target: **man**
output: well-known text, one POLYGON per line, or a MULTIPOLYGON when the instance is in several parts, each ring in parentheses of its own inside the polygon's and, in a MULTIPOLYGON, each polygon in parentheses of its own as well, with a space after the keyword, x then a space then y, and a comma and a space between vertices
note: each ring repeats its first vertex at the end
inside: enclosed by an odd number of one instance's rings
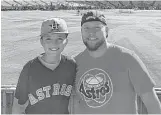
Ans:
POLYGON ((161 106, 159 100, 156 95, 153 89, 154 84, 144 64, 135 53, 125 48, 116 45, 110 44, 105 41, 108 36, 108 30, 107 23, 105 17, 101 12, 93 11, 87 11, 82 17, 81 23, 81 27, 82 39, 86 47, 86 49, 75 57, 77 65, 77 71, 76 80, 75 93, 73 102, 73 113, 80 114, 137 114, 135 100, 136 102, 136 95, 139 95, 147 108, 149 114, 157 113, 157 114, 161 113, 161 106))

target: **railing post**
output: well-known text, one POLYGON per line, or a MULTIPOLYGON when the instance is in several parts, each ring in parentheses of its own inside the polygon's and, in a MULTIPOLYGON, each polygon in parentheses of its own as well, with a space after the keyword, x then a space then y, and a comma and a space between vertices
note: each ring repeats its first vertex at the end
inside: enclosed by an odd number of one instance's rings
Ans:
POLYGON ((6 114, 11 114, 12 113, 12 109, 14 96, 14 91, 7 91, 6 94, 6 114))
POLYGON ((15 90, 15 86, 13 86, 7 85, 9 86, 4 85, 6 86, 1 86, 1 111, 2 109, 1 114, 12 114, 12 109, 14 96, 15 90))
POLYGON ((6 113, 6 95, 5 90, 1 90, 1 113, 4 114, 6 113))

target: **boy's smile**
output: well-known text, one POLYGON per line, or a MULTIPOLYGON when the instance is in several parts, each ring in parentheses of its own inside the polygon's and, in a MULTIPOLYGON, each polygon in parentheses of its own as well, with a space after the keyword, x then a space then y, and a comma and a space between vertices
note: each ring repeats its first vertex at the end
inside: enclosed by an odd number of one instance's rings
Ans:
POLYGON ((52 51, 56 51, 60 49, 59 48, 48 48, 52 51))

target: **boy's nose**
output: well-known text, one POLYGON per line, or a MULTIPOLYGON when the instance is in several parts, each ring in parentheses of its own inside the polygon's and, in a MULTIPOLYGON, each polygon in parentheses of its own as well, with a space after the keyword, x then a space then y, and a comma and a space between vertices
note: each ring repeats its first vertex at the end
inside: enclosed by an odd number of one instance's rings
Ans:
POLYGON ((63 43, 58 40, 52 40, 50 44, 55 45, 53 46, 61 45, 59 44, 63 43))
POLYGON ((56 40, 52 40, 50 43, 50 44, 55 45, 57 44, 56 40))

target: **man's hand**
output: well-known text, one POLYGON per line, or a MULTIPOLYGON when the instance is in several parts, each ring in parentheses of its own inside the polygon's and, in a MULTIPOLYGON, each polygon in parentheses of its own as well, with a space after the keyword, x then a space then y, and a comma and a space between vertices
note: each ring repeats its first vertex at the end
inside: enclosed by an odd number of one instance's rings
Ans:
POLYGON ((161 114, 161 104, 157 96, 155 91, 153 89, 151 92, 145 93, 141 95, 141 98, 147 109, 149 115, 150 114, 161 114))

